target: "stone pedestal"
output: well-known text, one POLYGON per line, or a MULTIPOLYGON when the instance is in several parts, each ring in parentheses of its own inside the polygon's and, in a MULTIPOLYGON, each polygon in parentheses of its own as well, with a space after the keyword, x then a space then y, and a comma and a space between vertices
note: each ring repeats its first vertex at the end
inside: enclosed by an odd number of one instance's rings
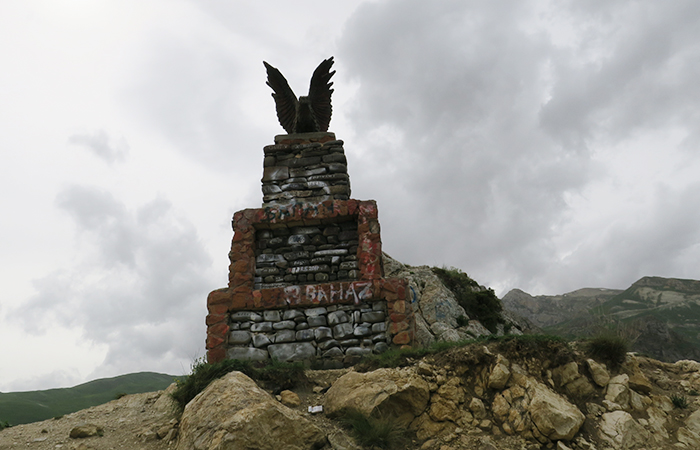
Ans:
POLYGON ((413 340, 413 313, 406 299, 406 280, 383 278, 380 230, 376 202, 350 199, 350 185, 342 141, 336 140, 332 132, 276 136, 274 145, 265 147, 264 171, 262 180, 263 208, 236 211, 232 222, 234 233, 230 254, 229 286, 209 293, 206 346, 209 363, 229 358, 258 360, 272 358, 286 361, 318 359, 325 360, 349 360, 371 352, 383 352, 391 346, 411 344, 413 340))

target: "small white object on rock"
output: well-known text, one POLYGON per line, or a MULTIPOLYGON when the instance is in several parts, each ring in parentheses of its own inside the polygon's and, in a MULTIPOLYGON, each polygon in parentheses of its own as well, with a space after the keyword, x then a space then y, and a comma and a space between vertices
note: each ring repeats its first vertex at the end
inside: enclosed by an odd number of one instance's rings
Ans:
POLYGON ((323 412, 323 406, 321 405, 317 405, 319 406, 309 406, 308 408, 308 412, 312 414, 317 414, 323 412))

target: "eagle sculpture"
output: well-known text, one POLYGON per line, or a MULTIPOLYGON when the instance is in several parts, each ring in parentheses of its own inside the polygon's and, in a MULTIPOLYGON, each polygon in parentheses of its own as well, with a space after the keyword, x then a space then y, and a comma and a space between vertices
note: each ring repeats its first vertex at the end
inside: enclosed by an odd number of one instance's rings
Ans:
POLYGON ((268 79, 266 83, 275 92, 271 95, 275 100, 278 119, 282 127, 289 133, 324 132, 328 130, 332 112, 331 99, 333 82, 328 82, 336 72, 330 70, 334 62, 332 56, 319 64, 312 76, 308 96, 300 96, 298 99, 279 70, 264 61, 263 62, 267 70, 268 79))

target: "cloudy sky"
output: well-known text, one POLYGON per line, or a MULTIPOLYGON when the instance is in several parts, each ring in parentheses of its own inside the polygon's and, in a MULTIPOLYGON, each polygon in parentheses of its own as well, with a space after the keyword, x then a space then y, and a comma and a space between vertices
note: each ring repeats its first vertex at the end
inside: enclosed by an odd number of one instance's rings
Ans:
POLYGON ((456 266, 502 295, 514 287, 535 294, 558 294, 584 287, 625 288, 644 275, 700 279, 700 7, 696 0, 454 1, 397 0, 228 2, 200 0, 105 1, 85 0, 0 2, 0 313, 0 392, 71 386, 95 378, 139 371, 187 373, 193 360, 204 355, 206 294, 226 284, 232 212, 261 205, 262 148, 280 134, 262 60, 279 68, 299 96, 305 94, 312 71, 322 59, 335 55, 334 113, 330 129, 345 143, 354 198, 378 200, 384 250, 406 264, 456 266))

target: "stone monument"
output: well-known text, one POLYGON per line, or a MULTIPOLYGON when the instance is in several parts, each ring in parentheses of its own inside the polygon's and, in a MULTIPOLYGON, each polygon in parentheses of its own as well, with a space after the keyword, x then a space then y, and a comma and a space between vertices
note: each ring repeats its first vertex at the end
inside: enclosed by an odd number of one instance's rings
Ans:
POLYGON ((317 360, 320 367, 334 367, 355 362, 363 354, 383 352, 393 346, 412 345, 414 334, 414 317, 407 295, 407 280, 384 278, 377 202, 352 199, 343 142, 327 131, 330 118, 331 73, 332 57, 320 63, 312 78, 309 96, 297 100, 281 73, 267 63, 268 83, 273 89, 279 121, 289 134, 275 136, 274 143, 263 148, 262 208, 247 209, 234 213, 232 224, 234 233, 231 247, 228 286, 210 293, 207 300, 207 359, 211 363, 227 359, 266 360, 272 358, 282 361, 317 360))

